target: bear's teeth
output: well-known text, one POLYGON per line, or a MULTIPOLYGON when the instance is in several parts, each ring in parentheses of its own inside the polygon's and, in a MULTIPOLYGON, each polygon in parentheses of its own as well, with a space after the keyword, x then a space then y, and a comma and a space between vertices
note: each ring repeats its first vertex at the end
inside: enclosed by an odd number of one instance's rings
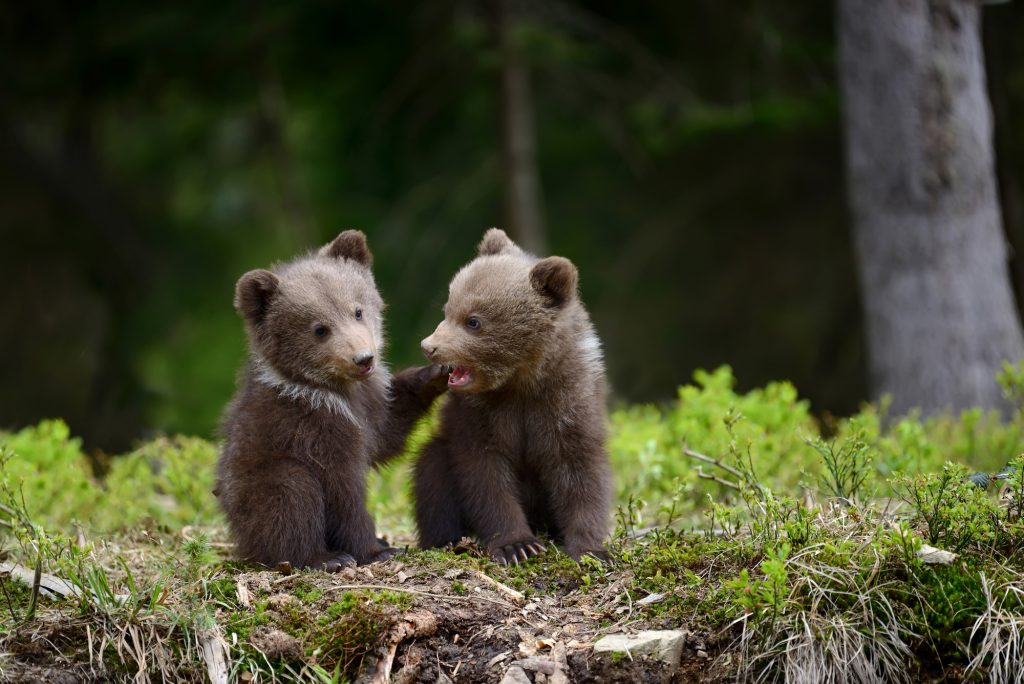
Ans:
POLYGON ((449 375, 448 384, 454 386, 463 386, 469 384, 472 380, 472 374, 471 370, 465 367, 455 367, 449 375))

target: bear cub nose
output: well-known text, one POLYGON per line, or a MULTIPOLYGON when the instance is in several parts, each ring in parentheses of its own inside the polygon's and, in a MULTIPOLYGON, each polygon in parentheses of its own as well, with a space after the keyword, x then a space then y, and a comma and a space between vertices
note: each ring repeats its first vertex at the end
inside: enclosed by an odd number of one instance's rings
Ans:
POLYGON ((425 355, 428 359, 432 359, 434 354, 437 350, 436 346, 434 346, 428 343, 426 339, 421 342, 421 349, 425 355))
POLYGON ((373 363, 374 355, 371 351, 362 351, 355 355, 352 360, 358 366, 365 368, 369 367, 373 363))

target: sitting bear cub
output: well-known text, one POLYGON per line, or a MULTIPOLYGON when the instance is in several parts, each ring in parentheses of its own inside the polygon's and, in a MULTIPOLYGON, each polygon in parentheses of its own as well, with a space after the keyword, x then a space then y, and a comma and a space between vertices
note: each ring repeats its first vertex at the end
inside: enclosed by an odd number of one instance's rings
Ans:
POLYGON ((251 357, 223 422, 224 446, 218 465, 216 494, 227 518, 239 558, 273 566, 281 562, 330 570, 389 557, 395 551, 379 540, 365 504, 365 482, 368 467, 399 453, 413 424, 445 389, 444 375, 438 367, 410 368, 391 377, 379 358, 383 350, 382 302, 371 272, 371 255, 362 232, 346 231, 316 253, 268 270, 257 270, 244 274, 236 285, 235 307, 245 321, 251 357))
POLYGON ((534 534, 547 530, 575 560, 584 554, 607 557, 602 545, 608 534, 612 478, 605 446, 605 378, 599 341, 577 293, 577 269, 564 257, 537 258, 522 251, 498 228, 486 232, 476 258, 457 273, 451 283, 443 321, 421 346, 432 362, 454 367, 448 378, 449 393, 438 434, 424 449, 415 466, 414 493, 421 547, 435 547, 458 541, 463 535, 476 534, 486 546, 491 557, 500 563, 517 563, 545 549, 534 534))

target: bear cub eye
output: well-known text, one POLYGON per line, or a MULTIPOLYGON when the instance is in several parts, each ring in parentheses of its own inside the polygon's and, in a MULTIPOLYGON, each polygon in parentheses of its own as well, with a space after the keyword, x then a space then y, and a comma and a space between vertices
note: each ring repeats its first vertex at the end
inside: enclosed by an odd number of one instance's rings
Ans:
POLYGON ((358 320, 362 320, 363 316, 363 313, 361 308, 356 308, 354 314, 355 314, 355 318, 358 322, 358 320))
POLYGON ((315 326, 313 331, 315 336, 319 339, 323 339, 327 337, 331 330, 326 326, 321 324, 315 326))
POLYGON ((474 316, 472 316, 467 319, 466 324, 467 327, 472 330, 477 330, 480 328, 481 324, 480 320, 474 316))

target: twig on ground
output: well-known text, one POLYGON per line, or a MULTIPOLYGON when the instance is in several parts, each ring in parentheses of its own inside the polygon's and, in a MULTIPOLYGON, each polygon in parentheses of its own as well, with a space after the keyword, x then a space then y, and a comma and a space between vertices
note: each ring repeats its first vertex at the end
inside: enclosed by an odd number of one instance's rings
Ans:
POLYGON ((481 571, 474 569, 470 569, 469 574, 491 587, 518 605, 525 603, 525 596, 520 592, 492 578, 481 571))
POLYGON ((0 588, 3 591, 10 614, 14 623, 18 623, 19 621, 16 614, 11 597, 7 589, 6 583, 0 580, 0 588))
POLYGON ((218 627, 216 627, 200 638, 200 646, 203 658, 211 684, 227 684, 229 680, 229 669, 227 661, 226 645, 218 627))
MULTIPOLYGON (((56 576, 41 572, 41 566, 39 566, 39 573, 38 588, 43 595, 51 598, 58 596, 65 598, 70 596, 79 597, 80 591, 68 581, 56 576)), ((30 588, 36 585, 35 572, 19 564, 11 562, 0 563, 0 574, 6 573, 30 588)))
POLYGON ((386 684, 391 681, 391 672, 398 645, 397 643, 390 643, 386 647, 382 647, 383 655, 377 661, 372 675, 370 679, 370 684, 386 684))

